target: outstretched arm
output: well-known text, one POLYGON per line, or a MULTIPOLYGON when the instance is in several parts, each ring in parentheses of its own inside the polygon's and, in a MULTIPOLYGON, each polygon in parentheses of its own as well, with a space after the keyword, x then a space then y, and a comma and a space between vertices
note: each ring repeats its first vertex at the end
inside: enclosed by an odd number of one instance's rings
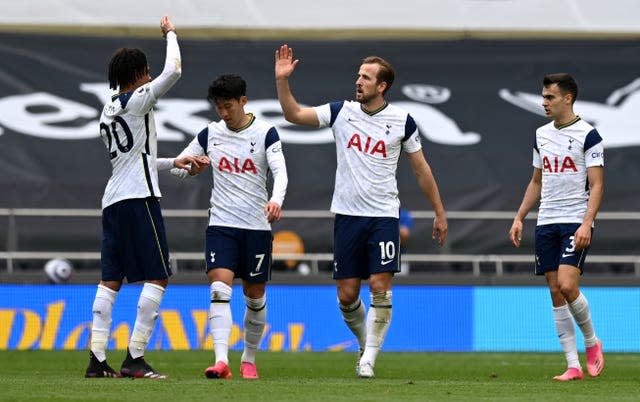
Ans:
POLYGON ((430 167, 425 158, 421 150, 411 153, 407 153, 413 172, 417 179, 419 186, 430 202, 435 214, 432 236, 433 239, 437 239, 440 246, 444 245, 447 235, 448 229, 448 225, 444 206, 442 202, 437 184, 430 167))
POLYGON ((162 17, 160 25, 162 33, 167 42, 165 64, 162 73, 155 79, 151 83, 152 92, 156 99, 161 97, 177 82, 181 75, 181 56, 174 25, 166 14, 162 17))
POLYGON ((316 113, 314 109, 309 107, 304 108, 299 105, 292 93, 288 81, 299 61, 293 59, 293 50, 285 44, 275 51, 275 75, 278 98, 282 108, 285 119, 292 123, 319 127, 319 121, 316 113))
POLYGON ((511 241, 516 247, 520 247, 523 230, 523 220, 531 209, 539 202, 541 195, 542 170, 538 168, 534 168, 531 180, 528 185, 521 204, 517 212, 510 230, 509 235, 511 241))

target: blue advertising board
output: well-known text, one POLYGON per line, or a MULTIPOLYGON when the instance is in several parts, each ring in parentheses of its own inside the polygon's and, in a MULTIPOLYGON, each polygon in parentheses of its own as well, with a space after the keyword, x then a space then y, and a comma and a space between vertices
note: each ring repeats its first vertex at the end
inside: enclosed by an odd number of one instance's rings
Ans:
MULTIPOLYGON (((548 290, 542 287, 407 286, 396 286, 393 291, 393 318, 384 346, 386 351, 434 351, 457 352, 488 351, 560 351, 555 333, 548 290)), ((91 308, 96 289, 95 285, 0 285, 0 350, 59 349, 71 350, 88 348, 92 315, 91 308)), ((273 285, 267 288, 267 325, 260 349, 276 351, 355 351, 357 347, 355 339, 343 322, 337 306, 335 290, 331 285, 306 286, 290 285, 273 285)), ((171 285, 162 303, 155 330, 149 344, 149 349, 180 350, 213 349, 208 327, 209 290, 207 285, 171 285)), ((640 288, 586 288, 582 290, 589 300, 597 333, 608 351, 640 352, 640 288)), ((125 349, 134 324, 140 285, 126 285, 118 294, 114 308, 110 349, 125 349)), ((231 304, 234 323, 230 341, 232 350, 241 350, 244 303, 241 286, 234 286, 231 304)), ((368 288, 363 287, 361 297, 368 304, 368 288)), ((583 342, 579 335, 578 344, 583 342)))

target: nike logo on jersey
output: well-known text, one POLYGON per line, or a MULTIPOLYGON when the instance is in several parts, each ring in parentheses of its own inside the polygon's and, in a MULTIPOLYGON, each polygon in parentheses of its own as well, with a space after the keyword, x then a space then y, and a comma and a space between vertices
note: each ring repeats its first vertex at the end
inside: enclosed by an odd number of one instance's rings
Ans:
POLYGON ((215 141, 213 144, 213 146, 218 146, 223 144, 220 142, 216 143, 215 141))
POLYGON ((574 253, 563 253, 562 256, 562 258, 570 257, 574 255, 574 253))
POLYGON ((547 142, 540 144, 539 148, 540 147, 541 148, 547 145, 547 143, 548 145, 550 141, 547 141, 547 142))
POLYGON ((383 266, 388 264, 392 262, 394 260, 381 260, 381 265, 383 265, 383 266))
POLYGON ((250 277, 254 277, 259 275, 262 273, 259 271, 257 272, 250 272, 249 275, 250 277))

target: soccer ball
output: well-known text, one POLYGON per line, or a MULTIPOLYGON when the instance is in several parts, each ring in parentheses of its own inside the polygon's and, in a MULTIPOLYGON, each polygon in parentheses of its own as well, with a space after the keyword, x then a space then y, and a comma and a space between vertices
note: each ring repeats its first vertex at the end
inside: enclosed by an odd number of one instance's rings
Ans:
POLYGON ((64 259, 52 259, 45 264, 44 269, 46 275, 48 279, 50 284, 63 284, 68 282, 72 274, 73 268, 71 264, 68 260, 64 259))

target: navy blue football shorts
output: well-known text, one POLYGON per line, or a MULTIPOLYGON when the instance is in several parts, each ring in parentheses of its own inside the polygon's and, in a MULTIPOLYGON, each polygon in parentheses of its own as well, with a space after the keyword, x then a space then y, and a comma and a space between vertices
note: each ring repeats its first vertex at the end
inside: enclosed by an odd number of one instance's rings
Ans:
POLYGON ((371 274, 385 272, 398 273, 400 264, 399 235, 399 218, 385 217, 366 217, 336 214, 334 222, 334 250, 333 279, 340 279, 355 278, 368 279, 371 274))
POLYGON ((115 281, 122 282, 126 276, 128 282, 134 282, 146 280, 163 280, 172 275, 170 264, 164 224, 158 199, 153 197, 142 199, 129 199, 120 201, 105 208, 102 214, 102 225, 103 229, 101 259, 103 281, 115 281))
POLYGON ((209 226, 206 231, 205 258, 207 271, 218 268, 226 268, 233 271, 235 278, 240 278, 249 282, 260 283, 267 282, 270 278, 272 247, 272 233, 268 230, 255 230, 218 226, 209 226))
POLYGON ((580 224, 578 223, 570 223, 568 224, 553 224, 541 225, 536 227, 535 248, 535 275, 543 275, 549 271, 557 271, 560 265, 570 265, 579 268, 582 273, 585 260, 589 247, 580 250, 576 250, 574 242, 574 235, 580 224))

